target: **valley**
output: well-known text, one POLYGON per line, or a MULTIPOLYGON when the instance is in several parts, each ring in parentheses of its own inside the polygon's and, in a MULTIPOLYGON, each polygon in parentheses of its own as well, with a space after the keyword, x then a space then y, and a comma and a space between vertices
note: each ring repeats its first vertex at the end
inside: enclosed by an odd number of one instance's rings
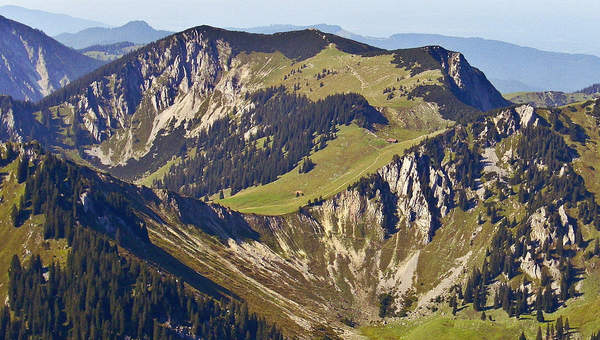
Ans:
POLYGON ((600 304, 600 207, 598 203, 600 155, 600 103, 594 86, 575 93, 521 93, 503 96, 462 54, 436 45, 389 51, 314 29, 266 35, 197 26, 143 45, 121 44, 89 48, 96 57, 113 60, 38 97, 0 96, 0 301, 0 338, 154 339, 498 339, 539 338, 538 333, 552 332, 553 339, 590 339, 600 330, 600 319, 593 313, 600 304))

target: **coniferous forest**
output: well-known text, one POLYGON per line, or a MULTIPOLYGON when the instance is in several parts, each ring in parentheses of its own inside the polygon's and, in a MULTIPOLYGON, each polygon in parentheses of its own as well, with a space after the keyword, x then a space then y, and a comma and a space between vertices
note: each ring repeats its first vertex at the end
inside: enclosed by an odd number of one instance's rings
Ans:
MULTIPOLYGON (((507 22, 523 23, 518 11, 498 3, 492 9, 502 22, 472 6, 435 0, 418 11, 423 1, 414 3, 412 15, 396 20, 407 4, 389 4, 370 14, 374 3, 357 9, 364 18, 377 17, 370 29, 346 14, 357 14, 355 6, 334 6, 321 0, 319 13, 352 21, 354 29, 385 30, 385 18, 409 27, 412 21, 443 24, 449 17, 456 33, 474 29, 462 26, 480 14, 488 20, 468 38, 416 33, 368 37, 331 22, 308 28, 283 24, 251 28, 223 29, 198 23, 209 14, 211 23, 231 15, 225 22, 260 21, 260 2, 237 10, 214 4, 165 4, 158 15, 148 15, 152 8, 131 0, 126 5, 136 10, 118 12, 120 2, 109 8, 117 16, 138 16, 198 25, 177 33, 156 29, 140 19, 115 28, 103 25, 100 9, 88 19, 14 6, 0 6, 0 301, 0 340, 124 339, 129 340, 438 339, 600 340, 600 84, 582 83, 600 77, 600 51, 569 25, 549 26, 545 12, 527 25, 563 30, 566 45, 525 31, 517 36, 549 51, 490 40, 494 36, 510 37, 507 22), (26 12, 40 20, 13 17, 26 12)), ((574 22, 594 33, 593 8, 579 8, 574 2, 567 5, 573 13, 592 13, 574 22)), ((65 0, 47 5, 82 14, 81 1, 65 0)), ((315 8, 295 6, 293 17, 314 16, 315 8)), ((571 11, 554 11, 568 19, 571 11)), ((551 13, 560 1, 546 7, 551 13)))
POLYGON ((223 339, 284 339, 278 330, 249 312, 246 305, 194 295, 180 280, 163 275, 139 260, 123 256, 115 243, 96 233, 79 227, 74 233, 70 243, 71 249, 65 266, 54 264, 44 268, 38 255, 34 257, 26 264, 22 264, 15 255, 10 265, 9 299, 10 307, 4 307, 0 313, 0 337, 7 339, 39 338, 44 339, 120 339, 127 337, 142 339, 175 339, 182 338, 223 339))
POLYGON ((155 181, 154 186, 165 188, 198 198, 216 193, 225 188, 231 188, 232 195, 249 186, 270 183, 299 164, 304 157, 325 147, 327 142, 336 137, 336 126, 355 122, 363 127, 368 128, 377 123, 383 123, 387 120, 367 102, 362 96, 354 94, 339 94, 314 102, 301 95, 287 93, 284 87, 265 89, 247 97, 256 105, 251 111, 243 114, 239 124, 232 124, 229 118, 218 119, 210 128, 200 134, 196 143, 197 147, 196 156, 171 167, 170 172, 161 180, 155 181), (260 127, 249 139, 243 134, 254 126, 260 127))
MULTIPOLYGON (((283 339, 281 331, 249 312, 246 305, 228 299, 216 298, 196 293, 179 279, 160 271, 128 253, 124 247, 133 242, 149 242, 145 226, 140 227, 128 200, 124 196, 110 192, 95 192, 94 197, 106 211, 120 216, 124 224, 116 231, 114 240, 96 231, 91 220, 81 208, 78 199, 83 189, 93 181, 80 172, 77 166, 49 154, 39 154, 35 161, 17 155, 9 144, 2 163, 18 160, 17 181, 25 183, 26 189, 20 204, 15 208, 14 223, 17 228, 25 216, 42 213, 46 216, 43 233, 45 239, 66 239, 70 250, 65 264, 51 263, 44 266, 38 254, 23 264, 16 255, 12 259, 9 271, 8 304, 0 310, 0 339, 121 339, 125 338, 148 339, 200 338, 205 339, 283 339)), ((33 143, 32 148, 43 151, 33 143)))

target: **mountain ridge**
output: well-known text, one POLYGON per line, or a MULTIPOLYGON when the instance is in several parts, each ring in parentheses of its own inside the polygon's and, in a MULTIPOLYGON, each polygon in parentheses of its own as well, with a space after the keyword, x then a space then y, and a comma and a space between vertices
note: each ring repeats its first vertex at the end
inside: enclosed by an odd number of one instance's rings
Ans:
MULTIPOLYGON (((523 105, 490 112, 467 125, 458 124, 447 131, 408 150, 372 175, 366 176, 334 196, 279 217, 244 214, 168 191, 136 186, 69 162, 67 176, 56 177, 66 184, 56 187, 62 195, 56 204, 41 190, 43 212, 50 215, 52 204, 72 213, 78 222, 72 228, 91 228, 164 271, 188 282, 191 274, 207 277, 219 288, 247 302, 250 310, 259 310, 269 321, 281 326, 287 335, 307 338, 318 335, 347 338, 362 332, 358 325, 388 329, 424 316, 438 320, 456 319, 475 324, 460 330, 467 333, 488 323, 477 335, 488 331, 490 321, 478 318, 483 309, 501 324, 493 329, 508 337, 524 331, 530 336, 539 324, 530 315, 541 308, 548 321, 562 314, 569 317, 574 332, 588 335, 595 330, 588 319, 581 320, 573 307, 592 308, 600 296, 588 290, 586 284, 593 284, 599 254, 584 255, 593 247, 589 242, 599 235, 595 225, 598 208, 586 182, 572 165, 577 152, 588 165, 586 137, 573 135, 573 143, 565 144, 572 126, 587 122, 584 135, 593 129, 584 110, 554 112, 523 105), (511 290, 506 310, 492 298, 508 286, 511 290), (168 264, 174 261, 190 269, 184 277, 168 264), (524 167, 536 173, 531 179, 512 170, 524 167), (463 304, 459 310, 451 305, 453 297, 463 304), (549 185, 539 188, 538 176, 549 185), (534 302, 545 291, 543 304, 534 302), (496 161, 489 150, 502 156, 496 161), (166 253, 151 261, 161 250, 166 253), (584 212, 595 211, 595 217, 584 212), (552 157, 559 150, 559 159, 552 157), (510 317, 516 313, 524 318, 510 317)), ((39 167, 30 152, 11 153, 11 174, 29 153, 33 163, 23 182, 33 190, 42 177, 37 172, 63 168, 65 161, 55 160, 39 167)), ((35 189, 28 197, 26 188, 21 208, 25 217, 36 208, 35 189)), ((0 187, 0 191, 20 180, 13 174, 0 187)), ((34 227, 60 231, 59 224, 48 223, 34 227)), ((11 197, 0 203, 2 207, 20 199, 11 197)), ((7 228, 5 220, 0 221, 0 228, 7 228)))
MULTIPOLYGON (((292 62, 301 64, 308 58, 313 58, 333 44, 342 53, 359 57, 372 58, 401 55, 390 67, 410 68, 417 67, 419 61, 425 63, 418 68, 419 72, 438 69, 445 72, 440 81, 449 88, 438 91, 435 85, 424 85, 420 91, 406 94, 410 99, 423 96, 434 102, 455 96, 454 102, 439 104, 441 110, 458 120, 458 106, 473 105, 472 110, 484 110, 508 104, 489 83, 481 72, 471 67, 459 53, 449 52, 440 48, 430 48, 401 51, 387 51, 332 35, 311 30, 271 35, 259 35, 240 32, 233 32, 208 26, 199 26, 168 37, 150 44, 123 58, 102 67, 40 101, 38 106, 42 110, 67 102, 81 126, 79 131, 88 133, 90 138, 97 143, 102 143, 120 129, 129 125, 128 119, 132 115, 149 109, 159 114, 173 105, 180 91, 198 93, 197 106, 202 97, 212 93, 215 86, 225 86, 220 90, 228 94, 231 107, 238 105, 247 105, 247 99, 240 89, 246 86, 240 78, 252 76, 229 69, 234 65, 238 68, 248 67, 243 64, 231 64, 233 60, 249 54, 267 54, 280 53, 292 62), (160 77, 172 78, 175 83, 169 86, 149 83, 142 86, 142 80, 160 77), (108 88, 113 82, 110 78, 119 73, 116 79, 123 84, 116 88, 108 88), (155 85, 160 90, 148 98, 148 92, 155 85), (186 65, 173 64, 180 58, 187 58, 186 65), (164 49, 169 49, 170 60, 163 60, 164 49), (150 59, 156 60, 145 68, 140 74, 140 65, 146 65, 150 59), (115 103, 104 103, 107 98, 115 103), (122 77, 127 73, 127 83, 122 77), (200 77, 195 72, 202 72, 200 77)), ((151 134, 142 138, 157 138, 159 129, 165 128, 166 121, 155 120, 161 127, 155 125, 151 134)), ((152 139, 139 144, 147 151, 152 139)), ((265 85, 255 84, 247 90, 255 91, 265 85)), ((122 159, 116 164, 123 164, 128 158, 122 159)), ((202 125, 211 124, 214 117, 202 125)), ((108 159, 108 164, 117 165, 108 159)), ((199 108, 186 108, 193 111, 199 108)), ((177 119, 190 120, 183 117, 177 119)), ((167 116, 161 119, 171 119, 167 116)))
POLYGON ((47 35, 51 36, 66 32, 76 32, 89 27, 100 27, 98 26, 109 27, 107 25, 97 21, 73 17, 65 14, 53 13, 11 5, 0 6, 0 14, 29 26, 44 31, 47 35), (58 27, 56 23, 61 23, 58 27))
POLYGON ((336 25, 319 24, 310 26, 276 25, 241 29, 258 33, 265 32, 274 32, 303 29, 309 27, 320 27, 324 30, 332 33, 339 32, 346 37, 385 49, 409 48, 427 45, 441 45, 448 49, 462 52, 472 64, 481 69, 503 93, 528 91, 551 90, 569 92, 577 91, 588 84, 596 82, 600 77, 600 57, 591 55, 544 51, 493 39, 444 36, 440 34, 408 33, 398 33, 386 38, 364 36, 347 31, 336 25), (557 65, 550 71, 539 65, 557 65))
POLYGON ((156 30, 150 26, 147 22, 141 20, 131 21, 121 26, 108 28, 104 27, 90 27, 75 33, 62 33, 53 37, 65 45, 69 46, 76 49, 83 49, 95 45, 107 45, 124 42, 128 41, 140 45, 146 44, 158 40, 174 33, 169 31, 161 30, 156 30))
POLYGON ((0 65, 0 93, 13 96, 17 99, 27 99, 31 101, 36 101, 101 65, 101 62, 80 54, 49 37, 42 32, 4 17, 0 15, 0 28, 4 37, 0 43, 0 51, 3 61, 0 65))

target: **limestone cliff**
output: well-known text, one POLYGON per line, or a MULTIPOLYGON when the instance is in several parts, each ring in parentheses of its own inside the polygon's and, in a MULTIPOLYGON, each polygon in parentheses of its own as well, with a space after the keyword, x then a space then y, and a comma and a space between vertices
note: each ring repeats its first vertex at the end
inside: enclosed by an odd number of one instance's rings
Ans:
POLYGON ((100 66, 101 62, 83 55, 59 43, 42 32, 0 16, 0 33, 3 37, 0 41, 0 94, 9 95, 20 100, 36 101, 100 66))

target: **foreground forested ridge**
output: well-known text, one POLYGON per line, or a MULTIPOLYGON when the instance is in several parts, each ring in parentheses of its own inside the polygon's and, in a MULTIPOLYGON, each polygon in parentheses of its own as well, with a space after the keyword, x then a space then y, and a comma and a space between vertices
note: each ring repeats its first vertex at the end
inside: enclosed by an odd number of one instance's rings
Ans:
POLYGON ((1 311, 0 333, 7 339, 37 338, 50 339, 120 339, 124 337, 160 339, 192 338, 211 339, 283 339, 279 331, 249 312, 246 305, 194 295, 180 280, 164 275, 136 259, 122 256, 115 243, 91 231, 79 228, 74 233, 70 243, 71 251, 63 268, 55 263, 44 269, 39 256, 32 257, 28 265, 23 267, 17 256, 13 258, 10 269, 9 306, 1 311))
POLYGON ((92 223, 97 218, 82 203, 93 179, 86 178, 77 166, 48 154, 43 154, 39 145, 31 144, 24 147, 6 144, 2 156, 2 163, 18 162, 16 180, 25 183, 25 192, 15 210, 13 223, 17 228, 31 215, 44 214, 43 238, 66 238, 70 250, 64 266, 54 262, 43 266, 39 255, 32 255, 25 265, 15 254, 9 267, 8 304, 0 312, 0 337, 8 339, 40 338, 49 339, 119 339, 125 337, 163 339, 186 338, 219 339, 284 339, 278 330, 247 310, 244 304, 200 294, 185 286, 181 279, 166 273, 138 258, 126 250, 148 241, 147 232, 130 203, 125 197, 106 192, 95 195, 95 200, 102 199, 104 212, 95 210, 96 214, 119 216, 122 222, 113 229, 100 228, 92 223), (101 233, 113 236, 113 241, 101 233))
MULTIPOLYGON (((521 106, 490 113, 415 146, 376 173, 366 177, 330 199, 319 200, 295 214, 271 217, 239 214, 215 205, 209 205, 165 191, 133 186, 35 150, 42 148, 32 143, 25 152, 16 147, 3 149, 4 164, 10 173, 3 185, 21 182, 24 196, 15 202, 14 225, 21 229, 42 211, 47 217, 38 230, 47 237, 64 237, 74 243, 80 225, 115 239, 120 254, 138 256, 202 292, 202 285, 192 280, 191 270, 213 281, 213 289, 228 290, 248 302, 248 310, 262 310, 271 322, 283 323, 291 335, 322 334, 337 335, 368 323, 426 314, 438 318, 453 318, 482 322, 483 315, 524 328, 540 320, 552 322, 565 313, 572 329, 591 336, 589 323, 572 310, 598 298, 589 287, 596 274, 592 265, 598 262, 597 237, 598 208, 588 171, 583 173, 577 159, 587 161, 585 150, 598 138, 589 123, 583 126, 581 116, 567 116, 565 112, 542 110, 521 106), (184 263, 188 271, 181 276, 161 259, 164 255, 184 263), (80 224, 71 229, 58 222, 71 218, 80 224), (329 329, 322 327, 324 319, 331 325, 329 329)), ((485 325, 498 327, 503 323, 487 320, 485 325)), ((592 105, 586 117, 595 118, 592 105)), ((165 319, 157 318, 159 325, 167 326, 165 319)))

